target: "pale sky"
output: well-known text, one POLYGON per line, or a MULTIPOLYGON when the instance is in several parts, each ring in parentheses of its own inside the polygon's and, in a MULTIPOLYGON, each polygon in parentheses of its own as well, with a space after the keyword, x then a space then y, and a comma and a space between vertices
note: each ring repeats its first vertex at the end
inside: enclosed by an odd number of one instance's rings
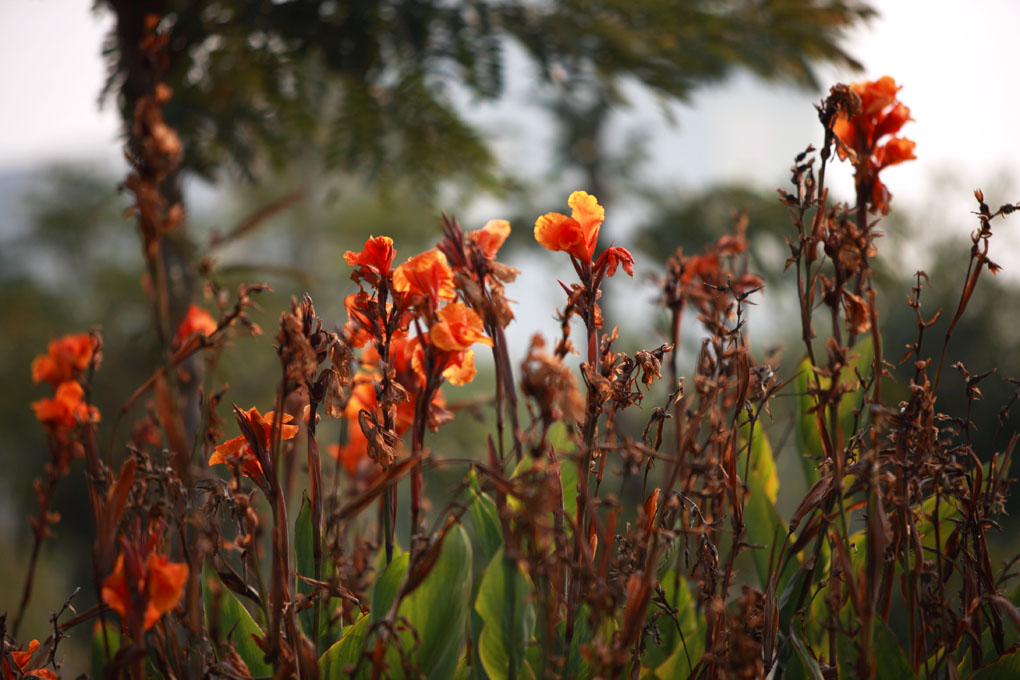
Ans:
MULTIPOLYGON (((1020 61, 1020 43, 1014 34, 1020 23, 1020 3, 1010 0, 933 0, 923 3, 897 0, 875 3, 882 16, 853 36, 848 47, 866 64, 865 78, 891 74, 904 86, 900 98, 911 107, 915 121, 903 131, 917 142, 918 163, 887 171, 895 195, 913 202, 921 199, 928 177, 946 166, 977 181, 1004 173, 1020 178, 1020 127, 1015 122, 1020 93, 1016 85, 1016 68, 1020 61)), ((64 158, 101 158, 113 163, 118 157, 116 116, 112 108, 97 109, 97 97, 105 75, 99 49, 110 19, 91 12, 91 0, 24 0, 0 2, 0 87, 5 103, 0 109, 0 169, 64 158)), ((689 106, 678 107, 679 126, 670 129, 652 107, 639 118, 662 130, 653 145, 656 176, 671 178, 685 186, 699 186, 723 179, 747 180, 770 185, 783 176, 790 156, 809 139, 804 131, 815 129, 812 103, 823 93, 807 94, 762 85, 745 76, 702 91, 689 106)), ((850 80, 851 74, 832 73, 832 79, 850 80)))
MULTIPOLYGON (((1015 32, 1020 23, 1020 3, 1012 0, 933 0, 923 3, 895 0, 875 3, 882 16, 855 34, 847 46, 867 67, 862 76, 829 71, 825 76, 833 81, 893 75, 903 87, 899 97, 911 108, 914 119, 902 132, 917 142, 918 161, 885 171, 885 177, 896 198, 913 207, 923 201, 934 176, 947 172, 966 179, 966 186, 998 184, 1015 189, 1011 195, 990 197, 994 200, 1020 199, 1020 127, 1015 123, 1020 96, 1015 80, 1020 48, 1015 32)), ((0 90, 5 95, 0 109, 0 171, 65 159, 92 160, 115 168, 120 158, 117 117, 112 107, 96 107, 105 72, 99 50, 110 18, 91 12, 92 0, 24 0, 0 2, 0 90)), ((724 180, 747 181, 768 189, 783 181, 792 155, 819 136, 812 104, 823 95, 764 85, 747 76, 738 76, 723 84, 702 90, 689 105, 675 107, 679 125, 668 127, 654 105, 643 106, 623 120, 620 129, 643 127, 654 131, 653 159, 647 173, 662 185, 691 190, 724 180)), ((519 129, 496 143, 527 168, 527 145, 520 145, 519 129)), ((969 197, 963 196, 956 205, 969 211, 969 197)), ((504 109, 501 115, 511 120, 515 114, 504 109)))

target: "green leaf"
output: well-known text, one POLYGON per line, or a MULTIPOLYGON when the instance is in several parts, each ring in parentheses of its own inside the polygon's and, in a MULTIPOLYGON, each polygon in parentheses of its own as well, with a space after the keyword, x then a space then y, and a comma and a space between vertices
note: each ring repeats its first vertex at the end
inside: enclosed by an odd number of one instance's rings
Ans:
MULTIPOLYGON (((787 536, 788 530, 774 506, 779 484, 771 447, 764 432, 756 424, 751 439, 751 456, 747 482, 749 495, 744 507, 746 542, 762 546, 751 551, 756 570, 762 590, 768 586, 770 575, 770 563, 778 562, 781 543, 787 536)), ((777 592, 781 593, 796 570, 797 564, 795 560, 789 560, 786 569, 777 582, 777 592)), ((745 449, 750 426, 746 423, 742 429, 742 444, 745 449)), ((743 474, 746 455, 742 453, 738 459, 738 474, 743 474)))
POLYGON ((347 680, 348 676, 344 671, 345 666, 356 665, 361 655, 364 640, 371 622, 371 617, 367 614, 362 614, 355 623, 346 630, 341 639, 327 649, 319 659, 319 674, 321 680, 347 680))
POLYGON ((579 482, 577 462, 561 458, 560 461, 560 470, 564 512, 567 517, 573 518, 577 516, 577 508, 578 486, 579 482))
MULTIPOLYGON (((306 492, 303 497, 301 508, 295 522, 294 539, 297 573, 308 578, 316 579, 314 556, 314 539, 310 503, 306 492)), ((319 649, 325 649, 335 641, 334 632, 329 630, 331 615, 340 604, 339 598, 327 598, 320 601, 319 624, 319 649)), ((311 638, 313 631, 314 606, 299 612, 299 618, 303 631, 311 638)), ((332 561, 324 556, 322 561, 320 574, 318 580, 329 582, 334 576, 335 567, 332 561)), ((315 592, 315 588, 298 578, 297 587, 299 593, 309 596, 315 592)))
POLYGON ((1014 680, 1020 676, 1020 651, 1015 651, 993 663, 983 667, 970 676, 970 680, 1014 680))
POLYGON ((491 497, 481 491, 475 472, 472 468, 468 475, 469 485, 468 489, 471 502, 468 510, 474 529, 474 533, 482 550, 482 557, 486 563, 489 561, 503 543, 502 531, 496 506, 491 497))
MULTIPOLYGON (((570 517, 575 517, 577 512, 578 480, 578 463, 564 456, 558 455, 558 461, 560 465, 560 478, 563 497, 564 512, 570 517)), ((510 478, 517 478, 532 468, 534 460, 529 456, 525 456, 515 467, 510 478)), ((511 497, 507 501, 510 508, 516 511, 521 509, 522 502, 518 499, 511 497)), ((564 448, 556 448, 557 454, 573 451, 573 444, 568 440, 564 439, 564 448)), ((555 426, 550 429, 549 439, 551 443, 558 438, 553 435, 557 430, 555 426)), ((568 534, 572 533, 568 528, 568 534)))
MULTIPOLYGON (((794 383, 798 401, 796 412, 796 439, 807 486, 813 485, 820 477, 816 469, 817 462, 825 455, 818 427, 817 415, 813 410, 819 401, 812 392, 818 388, 827 389, 831 383, 831 379, 818 376, 812 371, 809 358, 805 357, 798 365, 794 383)), ((838 408, 839 421, 844 441, 853 433, 854 412, 863 402, 863 395, 859 394, 857 372, 864 376, 870 375, 873 361, 873 344, 869 334, 858 341, 849 353, 850 359, 840 374, 841 382, 858 388, 842 395, 838 408)))
POLYGON ((273 674, 273 667, 264 661, 264 653, 252 637, 264 638, 264 633, 237 597, 226 588, 207 561, 203 568, 202 583, 203 598, 205 607, 206 625, 210 631, 213 627, 213 621, 217 622, 220 639, 228 639, 233 643, 237 652, 247 665, 253 676, 268 676, 273 674))
POLYGON ((121 647, 121 634, 111 623, 102 624, 97 622, 94 631, 91 644, 92 677, 97 679, 104 678, 104 668, 108 659, 112 660, 121 647), (106 638, 104 642, 104 627, 106 638))
POLYGON ((506 558, 501 548, 487 566, 482 576, 475 608, 484 623, 478 640, 479 654, 484 670, 492 680, 503 680, 510 677, 521 677, 526 648, 531 640, 536 621, 535 609, 530 597, 531 582, 515 562, 506 558))
MULTIPOLYGON (((569 648, 567 649, 565 666, 563 676, 575 680, 589 680, 594 675, 590 665, 582 652, 583 647, 591 642, 594 633, 590 625, 590 613, 588 605, 582 605, 578 610, 574 620, 574 629, 569 648)), ((564 620, 558 628, 560 634, 559 639, 564 641, 565 637, 566 620, 564 620)))
POLYGON ((472 553, 470 539, 462 526, 456 525, 447 533, 438 560, 421 585, 402 601, 398 608, 398 615, 407 619, 420 636, 420 647, 409 633, 402 637, 405 650, 418 647, 421 673, 428 678, 450 678, 454 676, 463 646, 469 609, 472 578, 472 553))
POLYGON ((579 480, 577 463, 563 454, 573 453, 576 449, 576 445, 570 437, 567 427, 563 423, 559 422, 553 424, 549 429, 547 438, 561 464, 560 470, 564 510, 568 517, 575 517, 577 512, 578 484, 579 480))
POLYGON ((554 448, 557 455, 574 452, 576 449, 575 443, 571 438, 568 430, 565 424, 561 422, 557 422, 550 426, 547 435, 547 442, 554 448))
POLYGON ((664 612, 659 615, 655 622, 659 635, 660 644, 656 645, 650 640, 642 662, 646 666, 656 669, 656 677, 665 678, 686 678, 703 653, 703 631, 699 625, 694 599, 684 577, 670 568, 660 580, 660 585, 664 593, 666 602, 676 610, 676 621, 664 612))
POLYGON ((876 661, 876 671, 878 680, 916 680, 917 676, 914 672, 909 661, 898 640, 882 619, 876 617, 874 626, 873 643, 876 661))
POLYGON ((751 422, 747 421, 741 424, 739 442, 738 463, 738 474, 743 475, 744 471, 748 437, 751 436, 750 463, 748 470, 748 477, 755 477, 758 484, 764 491, 769 501, 774 504, 778 498, 779 480, 772 448, 759 420, 755 424, 753 432, 751 430, 751 422))
POLYGON ((410 554, 402 551, 395 546, 392 560, 379 575, 373 585, 371 595, 371 619, 373 623, 383 619, 389 611, 405 579, 409 564, 410 554))
POLYGON ((803 643, 791 627, 790 634, 790 638, 796 651, 797 657, 806 672, 804 677, 809 677, 813 680, 825 680, 817 661, 809 652, 803 643))

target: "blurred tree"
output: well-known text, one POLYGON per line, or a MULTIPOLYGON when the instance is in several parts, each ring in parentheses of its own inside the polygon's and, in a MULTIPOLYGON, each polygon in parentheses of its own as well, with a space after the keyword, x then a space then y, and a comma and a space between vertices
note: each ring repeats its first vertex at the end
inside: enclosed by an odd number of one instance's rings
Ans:
POLYGON ((504 94, 510 45, 524 51, 537 79, 555 93, 544 102, 562 124, 561 158, 584 169, 592 192, 605 191, 600 140, 613 107, 625 104, 624 83, 635 82, 665 99, 685 98, 699 85, 721 79, 740 66, 764 77, 814 85, 816 62, 859 65, 839 44, 845 31, 874 13, 868 5, 832 0, 666 0, 506 1, 384 0, 341 2, 334 0, 227 0, 196 2, 183 0, 96 0, 115 14, 116 22, 106 50, 111 72, 106 93, 115 93, 127 129, 137 100, 152 89, 152 69, 139 52, 146 14, 158 14, 170 36, 168 81, 177 94, 166 110, 167 121, 180 132, 186 150, 184 170, 211 178, 224 165, 250 177, 311 147, 321 148, 329 165, 383 180, 405 177, 426 191, 453 177, 492 187, 499 176, 496 160, 481 134, 463 118, 457 99, 492 100, 504 94))

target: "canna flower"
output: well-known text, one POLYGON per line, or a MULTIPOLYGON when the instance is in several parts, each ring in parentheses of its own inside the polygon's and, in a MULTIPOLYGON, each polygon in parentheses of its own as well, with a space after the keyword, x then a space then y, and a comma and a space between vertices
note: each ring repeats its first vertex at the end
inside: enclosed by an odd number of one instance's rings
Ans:
POLYGON ((468 239, 477 244, 483 255, 488 259, 494 259, 503 244, 509 235, 511 230, 510 223, 506 220, 491 220, 480 229, 470 231, 467 235, 468 239))
MULTIPOLYGON (((437 363, 436 369, 446 381, 453 385, 462 386, 472 381, 477 374, 474 359, 475 354, 471 348, 458 351, 439 351, 435 359, 437 363)), ((415 344, 412 365, 422 381, 426 380, 425 357, 423 348, 417 337, 412 340, 415 344)))
POLYGON ((173 348, 180 348, 194 334, 199 334, 203 337, 207 337, 213 334, 218 328, 218 323, 208 312, 195 304, 191 304, 175 335, 173 343, 173 348))
MULTIPOLYGON (((40 646, 38 640, 34 639, 30 642, 27 650, 19 651, 10 650, 10 658, 14 664, 13 668, 9 663, 6 655, 0 656, 0 679, 5 680, 13 680, 17 678, 41 678, 45 680, 58 680, 58 676, 53 671, 43 668, 31 668, 30 663, 32 657, 40 646)), ((40 659, 38 663, 45 663, 45 659, 40 659)))
POLYGON ((473 380, 477 374, 474 360, 475 354, 473 350, 467 349, 459 352, 447 354, 441 358, 442 377, 452 385, 459 386, 467 384, 473 380))
MULTIPOLYGON (((210 466, 218 464, 239 464, 244 475, 261 484, 265 478, 263 470, 246 437, 242 434, 216 447, 208 462, 210 466)), ((247 411, 242 413, 248 427, 257 439, 258 446, 264 451, 269 450, 275 419, 275 411, 269 411, 263 417, 254 406, 247 411)), ((294 418, 289 414, 285 414, 280 425, 280 436, 284 441, 294 438, 298 431, 298 426, 289 424, 294 418)))
POLYGON ((439 322, 435 323, 430 330, 429 335, 432 345, 443 351, 459 351, 467 349, 475 342, 493 346, 493 342, 484 332, 482 320, 474 310, 459 302, 455 302, 446 305, 438 311, 439 322))
POLYGON ((359 254, 352 251, 346 251, 344 257, 347 264, 359 268, 352 274, 352 278, 357 281, 363 278, 368 280, 374 285, 378 285, 380 278, 385 278, 389 276, 392 263, 396 252, 394 248, 392 239, 384 236, 370 237, 365 243, 363 250, 359 254))
POLYGON ((352 347, 359 348, 370 342, 374 334, 381 331, 385 324, 384 320, 379 318, 377 310, 378 305, 372 296, 363 291, 345 296, 344 304, 350 318, 344 329, 344 336, 346 340, 352 347))
POLYGON ((39 422, 55 427, 71 428, 79 423, 100 421, 100 414, 96 407, 87 405, 82 399, 84 391, 80 384, 74 380, 69 380, 58 385, 54 398, 45 398, 35 402, 31 405, 39 422))
POLYGON ((440 300, 453 300, 455 296, 453 273, 447 263, 445 255, 437 249, 432 249, 411 258, 397 267, 393 275, 394 288, 409 297, 419 297, 428 300, 433 307, 438 306, 440 300))
POLYGON ((134 613, 133 602, 140 603, 144 608, 143 630, 148 630, 165 614, 175 608, 182 598, 189 571, 187 563, 171 563, 165 555, 154 552, 149 553, 143 569, 140 555, 133 550, 129 558, 137 563, 126 569, 124 551, 118 557, 113 571, 104 581, 101 591, 102 601, 127 621, 134 613))
POLYGON ((590 263, 593 257, 600 228, 605 218, 604 210, 595 197, 583 191, 575 191, 569 197, 568 202, 573 214, 569 217, 560 213, 548 213, 538 218, 534 231, 536 240, 544 247, 551 251, 564 251, 583 262, 590 263))
POLYGON ((47 354, 38 356, 33 361, 31 367, 33 379, 35 383, 46 381, 56 386, 72 379, 76 373, 85 370, 91 361, 93 352, 93 341, 89 333, 65 335, 64 337, 49 342, 47 354))
POLYGON ((850 89, 859 97, 861 106, 859 111, 841 116, 834 121, 832 131, 838 140, 836 147, 840 159, 844 160, 853 155, 857 171, 857 184, 874 209, 886 214, 889 209, 890 194, 879 178, 879 172, 889 166, 916 159, 914 153, 915 143, 909 139, 893 136, 883 143, 883 139, 899 132, 903 125, 910 120, 910 110, 896 98, 899 88, 892 77, 884 76, 878 80, 851 84, 850 89))
POLYGON ((330 445, 328 451, 330 455, 342 465, 347 474, 352 477, 367 476, 374 467, 368 453, 368 440, 355 418, 348 430, 348 441, 342 446, 335 444, 330 445))

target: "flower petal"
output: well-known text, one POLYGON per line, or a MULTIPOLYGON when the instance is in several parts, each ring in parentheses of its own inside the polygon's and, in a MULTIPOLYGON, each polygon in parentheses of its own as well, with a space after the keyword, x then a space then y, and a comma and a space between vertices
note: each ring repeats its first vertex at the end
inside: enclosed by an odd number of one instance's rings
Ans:
POLYGON ((536 222, 534 232, 536 240, 542 246, 551 251, 563 251, 580 258, 584 257, 585 240, 580 224, 574 218, 558 213, 548 213, 538 218, 536 222))

